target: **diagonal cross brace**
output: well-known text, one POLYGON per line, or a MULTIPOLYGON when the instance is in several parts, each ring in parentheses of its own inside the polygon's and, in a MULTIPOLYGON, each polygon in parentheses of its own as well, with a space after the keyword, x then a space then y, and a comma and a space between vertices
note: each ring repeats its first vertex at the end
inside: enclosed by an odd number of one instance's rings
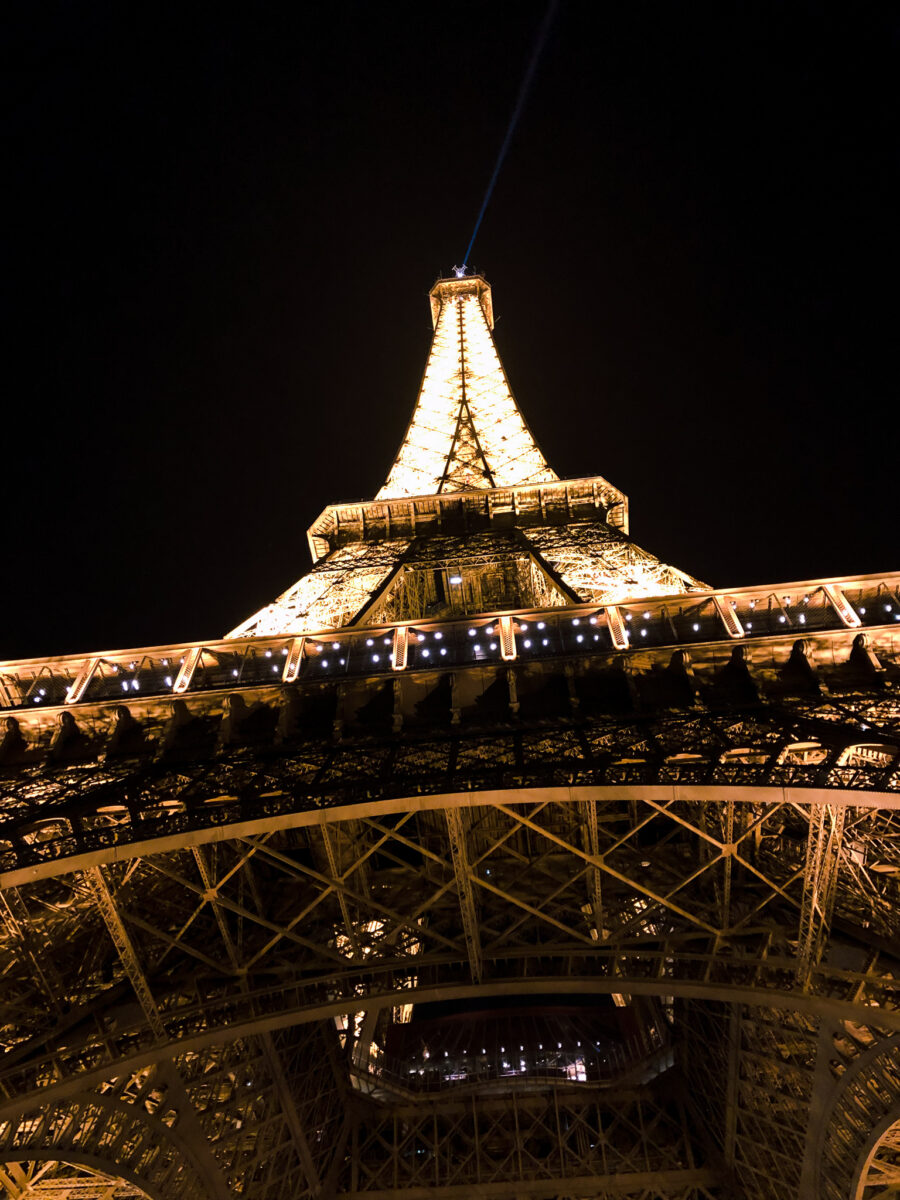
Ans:
POLYGON ((448 808, 446 814, 451 852, 463 927, 473 982, 481 983, 483 973, 482 952, 464 829, 460 809, 448 808))
POLYGON ((798 942, 798 979, 807 987, 810 970, 818 964, 830 928, 836 894, 846 808, 842 805, 812 804, 809 811, 809 825, 798 942))
POLYGON ((133 989, 137 996, 149 1026, 158 1041, 166 1039, 166 1030, 145 975, 140 965, 136 952, 110 892, 104 875, 100 867, 90 867, 84 872, 86 880, 133 989))

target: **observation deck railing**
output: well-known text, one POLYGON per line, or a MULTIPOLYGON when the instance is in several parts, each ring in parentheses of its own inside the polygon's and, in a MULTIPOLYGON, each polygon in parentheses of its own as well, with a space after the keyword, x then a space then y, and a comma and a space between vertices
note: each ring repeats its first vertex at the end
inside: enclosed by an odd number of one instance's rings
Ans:
POLYGON ((353 1075, 358 1090, 370 1092, 380 1090, 417 1094, 451 1091, 499 1091, 557 1084, 610 1084, 630 1074, 643 1063, 650 1067, 650 1061, 666 1044, 666 1037, 654 1022, 639 1032, 621 1041, 598 1048, 586 1040, 584 1045, 559 1045, 555 1047, 511 1046, 508 1052, 486 1049, 478 1053, 419 1056, 405 1060, 383 1055, 365 1067, 354 1066, 353 1075))
POLYGON ((835 631, 881 628, 900 650, 900 573, 650 598, 614 606, 582 605, 454 618, 313 631, 270 637, 246 637, 0 663, 0 712, 69 707, 268 686, 274 684, 388 676, 397 671, 429 671, 569 656, 698 646, 711 643, 737 644, 793 635, 802 638, 835 631))

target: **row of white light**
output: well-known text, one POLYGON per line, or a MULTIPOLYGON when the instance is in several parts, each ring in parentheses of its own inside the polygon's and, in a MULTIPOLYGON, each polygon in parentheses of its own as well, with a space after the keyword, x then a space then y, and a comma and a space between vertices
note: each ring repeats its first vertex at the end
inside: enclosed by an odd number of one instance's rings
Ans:
MULTIPOLYGON (((375 650, 371 655, 373 665, 389 662, 394 671, 405 670, 409 664, 409 646, 427 641, 427 634, 407 626, 397 626, 392 635, 381 638, 384 648, 390 647, 390 655, 375 650)), ((509 616, 502 616, 484 628, 488 637, 498 636, 502 660, 511 661, 518 656, 516 633, 526 633, 529 623, 509 616)), ((631 636, 626 624, 632 621, 631 613, 622 614, 618 606, 605 606, 606 622, 615 649, 630 648, 631 636)), ((737 639, 745 636, 746 630, 752 629, 752 622, 742 624, 736 612, 737 602, 732 599, 727 604, 724 597, 714 594, 712 598, 718 615, 730 636, 737 639)), ((827 584, 823 589, 844 624, 849 627, 860 627, 861 620, 838 587, 827 584)), ((478 657, 483 654, 481 642, 474 642, 473 651, 478 657)), ((542 633, 546 628, 546 621, 535 621, 535 628, 542 633)), ((532 638, 523 638, 523 649, 532 649, 532 638)), ((438 655, 444 657, 449 653, 446 646, 436 648, 438 655)), ((430 658, 431 650, 424 648, 419 651, 421 658, 430 658)), ((597 624, 597 616, 583 618, 590 626, 597 624)), ((701 622, 693 621, 692 632, 701 632, 701 622)), ((488 644, 489 652, 496 652, 499 644, 495 641, 488 644)), ((432 635, 437 642, 443 638, 442 631, 433 631, 432 635)), ((366 638, 367 649, 375 646, 376 638, 366 638)), ((469 637, 477 637, 477 627, 468 627, 469 637)), ((549 646, 550 638, 541 636, 541 646, 549 646)), ((644 620, 650 620, 653 614, 648 610, 642 613, 644 620)), ((570 624, 578 627, 582 618, 573 617, 570 624)), ((577 634, 575 639, 579 644, 586 639, 583 634, 577 634)), ((647 637, 648 628, 642 627, 639 632, 642 637, 647 637)), ((800 613, 798 623, 805 626, 805 615, 800 613)), ((337 652, 342 646, 336 641, 331 647, 337 652)), ((892 605, 884 604, 885 612, 892 612, 892 605)), ((782 613, 779 618, 783 624, 788 618, 782 613)), ((600 641, 600 635, 594 632, 593 641, 600 641)), ((346 658, 339 658, 339 665, 346 665, 346 658)), ((327 668, 328 660, 322 659, 322 666, 327 668)), ((749 607, 755 607, 756 602, 751 599, 749 607)), ((461 582, 458 576, 450 582, 461 582)))
MULTIPOLYGON (((396 671, 407 669, 409 661, 409 646, 427 641, 427 633, 398 625, 391 634, 370 636, 365 641, 373 667, 383 663, 396 671), (384 650, 374 650, 379 637, 384 650)), ((528 632, 528 621, 502 615, 484 629, 489 637, 498 636, 502 660, 511 661, 518 656, 516 633, 528 632)), ((867 611, 864 605, 855 610, 838 584, 823 584, 821 590, 845 627, 859 628, 867 611)), ((273 664, 272 671, 286 683, 295 682, 298 677, 308 639, 296 636, 280 651, 285 664, 273 664)), ((204 647, 195 646, 188 649, 180 660, 177 676, 166 675, 164 684, 178 695, 190 690, 196 669, 200 663, 204 647)), ((711 597, 721 621, 732 638, 740 639, 753 629, 753 622, 747 619, 742 623, 736 611, 737 600, 713 593, 711 597)), ((630 649, 632 614, 609 604, 603 610, 613 646, 617 649, 630 649)), ((64 703, 70 706, 81 701, 103 660, 97 656, 83 660, 73 683, 68 687, 64 703)), ((885 614, 900 622, 900 613, 891 601, 878 601, 885 614)), ((784 595, 784 605, 808 605, 811 596, 793 597, 784 595)), ((122 681, 122 691, 140 691, 140 681, 136 678, 122 681)), ((571 624, 577 627, 582 620, 591 625, 597 625, 597 616, 570 618, 571 624)), ((37 704, 46 698, 46 688, 39 688, 31 699, 37 704)), ((448 656, 447 646, 437 646, 435 658, 448 656)), ((522 648, 530 651, 534 639, 526 636, 522 641, 522 648)), ((418 652, 423 659, 431 658, 432 651, 425 646, 418 652)), ((533 623, 542 635, 548 622, 541 620, 533 623)), ((472 650, 480 658, 483 654, 481 643, 475 642, 472 650)), ((806 615, 802 611, 796 618, 798 625, 806 626, 806 615)), ((431 634, 439 643, 445 635, 438 629, 431 634)), ((785 611, 778 615, 780 624, 786 624, 789 618, 785 611)), ((747 609, 755 610, 759 600, 749 599, 747 609)), ((310 648, 326 649, 323 643, 309 642, 310 648)), ((550 643, 549 637, 542 636, 539 643, 546 648, 550 643)), ((701 624, 694 620, 691 631, 701 632, 701 624)), ((335 641, 329 645, 337 653, 342 643, 335 641)), ((477 636, 478 629, 469 626, 469 637, 477 636)), ((642 613, 644 621, 652 619, 651 610, 642 613)), ((490 642, 489 650, 496 653, 498 642, 490 642)), ((647 637, 647 627, 640 627, 639 636, 647 637)), ((330 660, 322 657, 321 665, 328 668, 330 660)), ((340 666, 346 665, 346 657, 336 660, 340 666)), ((580 643, 585 638, 579 633, 575 640, 580 643)), ((273 652, 268 648, 264 654, 270 658, 273 652)), ((232 675, 239 678, 239 671, 233 668, 232 675)), ((593 640, 600 641, 599 634, 594 633, 593 640)), ((161 663, 167 666, 170 660, 163 658, 161 663)), ((451 582, 462 581, 455 575, 451 582)), ((113 665, 114 674, 120 667, 113 665)))
MULTIPOLYGON (((376 664, 390 660, 393 669, 402 671, 408 663, 409 646, 427 642, 428 633, 405 626, 397 626, 392 635, 381 637, 381 643, 386 648, 390 647, 390 654, 373 649, 371 661, 376 664)), ((494 624, 487 625, 484 631, 488 637, 498 636, 506 641, 505 648, 500 647, 503 658, 516 658, 515 632, 527 632, 529 628, 527 621, 511 617, 499 617, 494 624)), ((732 637, 744 637, 744 630, 753 628, 751 621, 742 626, 735 611, 736 601, 726 606, 720 596, 713 596, 717 610, 732 637)), ((621 614, 616 606, 607 606, 605 612, 612 623, 621 625, 621 614)), ((571 625, 577 627, 583 620, 592 626, 597 624, 597 616, 571 618, 571 625)), ((372 649, 378 644, 378 637, 368 637, 365 642, 367 649, 372 649)), ((630 644, 631 633, 623 625, 624 648, 630 644)), ((534 623, 537 631, 545 631, 548 622, 541 620, 534 623)), ((435 641, 440 642, 444 635, 440 630, 430 632, 435 641)), ((342 642, 332 642, 329 647, 337 653, 342 649, 342 642)), ((641 615, 646 622, 652 619, 652 611, 646 610, 641 615)), ((691 626, 693 632, 701 632, 701 624, 695 620, 691 626)), ((468 637, 477 637, 477 627, 468 627, 468 637)), ((420 656, 427 658, 432 654, 427 647, 419 651, 420 656)), ((477 655, 482 652, 481 643, 473 643, 473 650, 477 655)), ((532 640, 526 637, 521 644, 526 648, 531 648, 532 640)), ((862 623, 857 619, 847 619, 846 624, 855 626, 862 623)), ((447 656, 447 647, 442 646, 436 649, 440 655, 447 656)), ((799 624, 806 624, 805 614, 801 613, 797 619, 799 624)), ((631 623, 632 613, 625 613, 623 621, 631 623)), ((639 634, 646 637, 649 629, 641 626, 639 634)), ((583 635, 577 634, 575 639, 579 644, 586 639, 583 635)), ((495 652, 498 643, 491 642, 488 649, 495 652)), ((890 604, 884 604, 885 611, 890 613, 894 607, 890 604)), ((549 645, 549 638, 541 637, 541 645, 549 645)), ((340 665, 346 665, 346 657, 341 657, 337 660, 340 665)), ((784 624, 788 618, 782 613, 778 619, 784 624)), ((329 666, 329 660, 322 659, 322 666, 329 666)), ((857 615, 848 608, 848 617, 857 615)), ((748 607, 754 608, 756 602, 751 600, 748 607)), ((593 640, 600 640, 599 634, 594 633, 593 640)), ((317 649, 327 649, 322 643, 317 649)))

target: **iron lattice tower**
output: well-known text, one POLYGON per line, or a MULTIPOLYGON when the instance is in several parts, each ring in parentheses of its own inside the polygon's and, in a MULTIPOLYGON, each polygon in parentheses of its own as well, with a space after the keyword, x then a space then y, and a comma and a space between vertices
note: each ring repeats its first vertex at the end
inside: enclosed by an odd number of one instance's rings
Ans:
POLYGON ((296 1200, 303 1196, 360 1200, 581 1197, 876 1200, 900 1185, 899 573, 717 591, 653 557, 629 539, 627 497, 601 477, 561 481, 547 465, 515 403, 494 345, 491 290, 481 276, 440 280, 430 292, 435 334, 414 414, 385 486, 372 502, 329 506, 309 530, 313 570, 222 640, 1 664, 0 977, 0 1181, 8 1197, 296 1200))

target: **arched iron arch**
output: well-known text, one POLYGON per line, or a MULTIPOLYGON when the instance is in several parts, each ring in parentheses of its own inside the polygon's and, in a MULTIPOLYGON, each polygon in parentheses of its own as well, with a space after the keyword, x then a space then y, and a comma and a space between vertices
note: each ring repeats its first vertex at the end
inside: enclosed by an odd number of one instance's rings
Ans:
POLYGON ((192 1161, 193 1154, 176 1130, 168 1128, 140 1108, 82 1088, 69 1097, 55 1099, 51 1097, 36 1105, 23 1107, 16 1113, 0 1119, 0 1161, 47 1160, 75 1163, 92 1167, 139 1187, 152 1200, 171 1200, 173 1182, 185 1200, 209 1200, 212 1194, 204 1184, 200 1173, 192 1161), (124 1157, 116 1159, 98 1150, 108 1131, 116 1132, 115 1144, 137 1138, 135 1145, 140 1152, 132 1163, 124 1157))
POLYGON ((208 823, 186 828, 179 813, 156 820, 154 836, 148 837, 142 824, 133 822, 126 807, 121 810, 122 827, 115 837, 109 836, 92 849, 79 848, 74 833, 62 848, 50 845, 40 859, 0 871, 0 890, 126 859, 208 844, 237 837, 252 837, 276 831, 331 824, 363 815, 387 815, 411 811, 430 811, 501 804, 516 805, 562 800, 603 802, 608 800, 711 802, 723 804, 769 804, 826 805, 890 811, 900 808, 900 790, 888 792, 836 788, 720 784, 716 783, 658 784, 633 783, 618 785, 572 785, 548 787, 495 788, 485 787, 459 792, 417 794, 316 807, 295 809, 285 802, 284 810, 242 819, 239 797, 217 796, 208 823))

